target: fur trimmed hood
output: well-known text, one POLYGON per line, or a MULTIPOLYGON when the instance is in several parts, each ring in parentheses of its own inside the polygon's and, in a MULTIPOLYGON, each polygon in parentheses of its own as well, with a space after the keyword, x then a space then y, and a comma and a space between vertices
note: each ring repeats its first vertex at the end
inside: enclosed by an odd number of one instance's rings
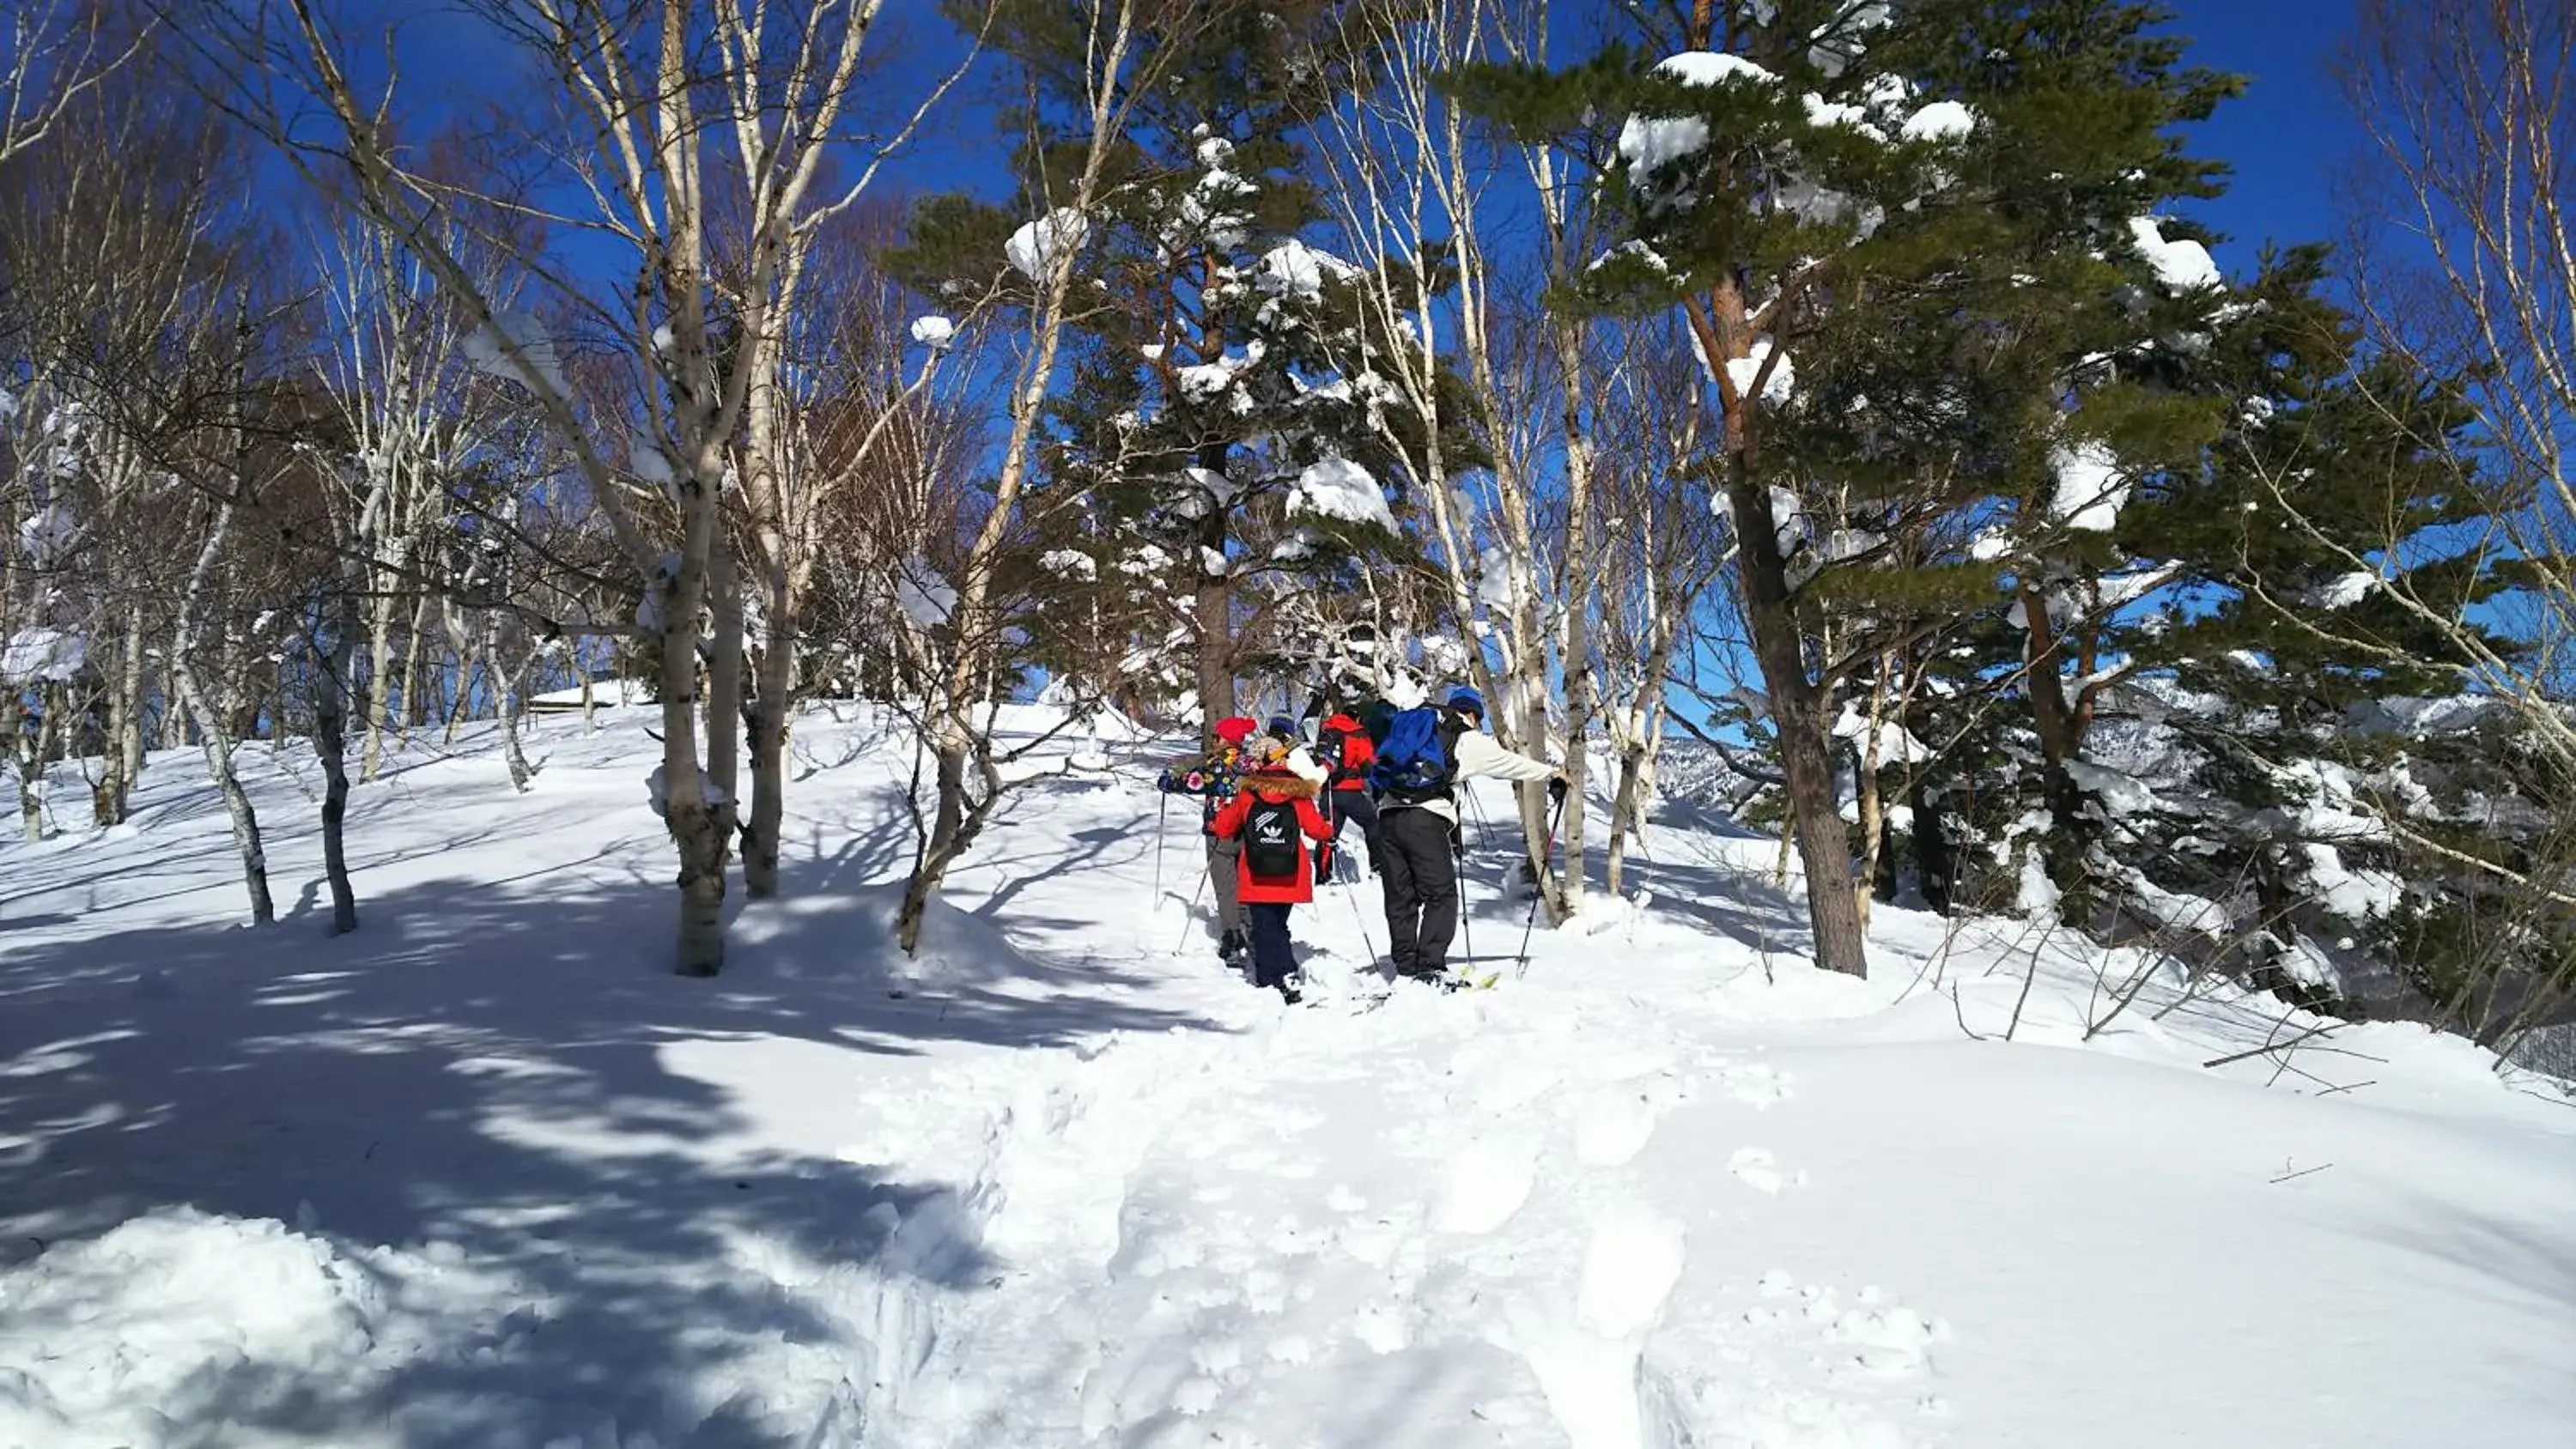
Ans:
POLYGON ((1282 767, 1255 771, 1247 770, 1238 777, 1238 784, 1241 789, 1270 800, 1304 799, 1313 800, 1320 798, 1321 786, 1319 782, 1291 772, 1282 767))

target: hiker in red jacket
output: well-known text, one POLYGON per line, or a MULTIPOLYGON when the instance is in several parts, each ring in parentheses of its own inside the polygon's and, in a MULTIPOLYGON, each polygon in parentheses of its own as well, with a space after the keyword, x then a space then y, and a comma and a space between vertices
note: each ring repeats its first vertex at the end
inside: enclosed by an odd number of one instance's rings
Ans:
POLYGON ((1237 891, 1249 920, 1256 986, 1276 990, 1292 1005, 1301 999, 1288 924, 1290 908, 1314 899, 1306 840, 1327 841, 1332 831, 1315 804, 1321 786, 1287 768, 1285 742, 1256 740, 1249 766, 1238 778, 1239 792, 1206 826, 1210 837, 1240 843, 1237 891))
POLYGON ((1322 812, 1332 828, 1332 839, 1318 849, 1315 876, 1318 885, 1327 882, 1332 874, 1344 821, 1356 822, 1366 847, 1369 875, 1377 874, 1384 852, 1376 804, 1368 794, 1367 770, 1375 758, 1375 745, 1358 719, 1346 712, 1335 712, 1320 721, 1315 749, 1316 758, 1330 771, 1328 786, 1322 797, 1322 812))

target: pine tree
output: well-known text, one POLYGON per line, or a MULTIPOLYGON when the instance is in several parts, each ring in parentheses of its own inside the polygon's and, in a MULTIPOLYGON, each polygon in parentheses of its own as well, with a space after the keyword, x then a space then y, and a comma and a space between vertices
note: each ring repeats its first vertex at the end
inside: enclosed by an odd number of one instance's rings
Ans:
POLYGON ((1738 543, 1738 586, 1776 737, 1822 967, 1859 975, 1866 961, 1828 734, 1850 663, 1818 648, 1828 613, 1856 608, 1855 589, 1831 578, 1837 567, 1888 574, 1882 589, 1972 589, 1970 579, 1877 569, 1874 547, 1851 548, 1847 500, 1927 524, 1997 489, 2034 493, 2059 432, 2067 360, 2103 312, 2115 263, 2099 260, 2163 199, 2206 191, 2212 168, 2184 159, 2163 128, 2205 114, 2234 82, 2178 67, 2178 46, 2143 33, 2160 15, 2148 6, 2092 0, 1851 5, 1837 0, 1703 0, 1646 17, 1644 39, 1677 52, 1651 65, 1619 44, 1566 71, 1488 65, 1455 80, 1480 108, 1527 133, 1555 134, 1613 117, 1618 160, 1605 181, 1628 235, 1595 266, 1574 305, 1684 314, 1701 351, 1724 437, 1716 468, 1738 543))
MULTIPOLYGON (((2481 545, 2458 388, 2359 353, 2351 320, 2323 299, 2324 249, 2267 254, 2256 278, 2203 317, 2207 332, 2155 334, 2091 364, 2134 398, 2216 422, 2207 438, 2150 430, 2101 445, 2098 460, 2055 458, 2060 491, 1995 515, 1967 549, 2009 560, 2001 607, 1968 616, 1936 653, 1932 690, 1957 720, 1912 826, 1919 838, 1958 848, 1992 885, 1972 888, 1971 905, 2045 902, 2068 919, 2118 935, 2142 934, 2324 1005, 2333 946, 2388 932, 2391 904, 2409 901, 2419 922, 2448 896, 2441 865, 2391 832, 2393 821, 2450 851, 2493 851, 2442 798, 2510 753, 2466 730, 2437 735, 2385 723, 2426 717, 2422 700, 2471 689, 2473 656, 2455 630, 2394 603, 2394 591, 2445 598, 2470 617, 2513 585, 2512 571, 2481 545), (2033 693, 2055 687, 2077 705, 2071 735, 2052 753, 2033 693), (2036 668, 2032 618, 2044 608, 2059 667, 2036 668), (2035 608, 2025 576, 2048 586, 2035 608)), ((2478 630, 2480 648, 2511 654, 2513 641, 2478 630)), ((2418 951, 2434 974, 2448 945, 2418 951)))
POLYGON ((2476 649, 2514 656, 2517 642, 2475 622, 2514 580, 2482 539, 2467 406, 2456 383, 2421 377, 2397 357, 2361 355, 2352 319, 2317 295, 2326 278, 2326 253, 2313 246, 2269 257, 2238 318, 2193 365, 2234 398, 2230 417, 2202 472, 2176 475, 2146 500, 2133 523, 2175 558, 2172 601, 2124 621, 2123 649, 2149 687, 2127 692, 2133 702, 2216 701, 2158 711, 2149 735, 2181 785, 2122 827, 2123 840, 2096 867, 2150 902, 2165 888, 2216 899, 2248 945, 2248 968, 2268 984, 2316 986, 2322 949, 2301 942, 2302 930, 2334 942, 2368 935, 2419 882, 2450 872, 2392 833, 2398 823, 2453 851, 2511 850, 2494 833, 2445 820, 2437 789, 2497 757, 2477 738, 2378 727, 2374 721, 2420 717, 2423 699, 2453 699, 2475 688, 2476 649), (2458 617, 2440 626, 2394 601, 2391 589, 2449 600, 2458 617))
MULTIPOLYGON (((1346 292, 1356 269, 1316 243, 1320 209, 1303 178, 1297 128, 1335 81, 1318 45, 1335 7, 1320 0, 1205 6, 1155 35, 1158 81, 1139 96, 1122 139, 1117 186, 1081 229, 1087 303, 1074 318, 1075 381, 1051 406, 1038 555, 1064 587, 1097 580, 1063 621, 1066 668, 1079 639, 1124 640, 1112 665, 1130 682, 1168 672, 1176 654, 1191 659, 1187 679, 1208 719, 1234 710, 1236 681, 1272 645, 1279 599, 1319 587, 1350 586, 1358 559, 1399 541, 1382 480, 1393 476, 1388 440, 1373 424, 1385 390, 1366 365, 1371 347, 1346 292)), ((1056 49, 1083 42, 1042 4, 1009 6, 999 40, 1043 78, 1078 73, 1056 49)), ((951 198, 935 208, 945 233, 989 244, 1000 223, 951 198)), ((1034 180, 1022 210, 1035 214, 1044 188, 1034 180)), ((1043 176, 1043 147, 1029 161, 1043 176)))

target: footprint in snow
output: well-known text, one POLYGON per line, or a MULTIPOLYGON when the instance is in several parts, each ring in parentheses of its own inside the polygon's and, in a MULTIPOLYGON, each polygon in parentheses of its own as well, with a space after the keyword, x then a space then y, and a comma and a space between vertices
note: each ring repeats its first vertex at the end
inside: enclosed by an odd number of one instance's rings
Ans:
POLYGON ((1677 1282, 1686 1257, 1681 1226, 1639 1205, 1620 1203, 1597 1218, 1585 1252, 1573 1322, 1535 1302, 1507 1303, 1502 1312, 1503 1328, 1528 1365, 1548 1407, 1574 1449, 1635 1449, 1649 1442, 1639 1351, 1677 1282))
POLYGON ((1363 1308, 1355 1317, 1352 1324, 1353 1336, 1374 1353, 1385 1355, 1401 1351, 1408 1345, 1410 1336, 1401 1314, 1393 1305, 1380 1303, 1363 1308))
POLYGON ((1886 1303, 1875 1288, 1861 1292, 1863 1306, 1838 1315, 1834 1320, 1828 1337, 1856 1348, 1850 1367, 1877 1376, 1901 1375, 1928 1368, 1930 1344, 1949 1337, 1949 1326, 1940 1319, 1927 1319, 1902 1303, 1886 1303))
POLYGON ((1680 1276, 1687 1252, 1681 1225, 1640 1205, 1622 1204, 1607 1209, 1596 1221, 1584 1255, 1577 1313, 1584 1326, 1606 1338, 1621 1339, 1641 1334, 1651 1327, 1680 1276))
POLYGON ((1643 1091, 1626 1085, 1599 1090, 1580 1108, 1575 1121, 1575 1151, 1579 1161, 1591 1166, 1606 1167, 1622 1165, 1634 1158, 1650 1140, 1656 1125, 1657 1112, 1643 1091))
POLYGON ((1722 1074, 1729 1097, 1760 1109, 1765 1109, 1794 1095, 1794 1078, 1788 1073, 1762 1063, 1731 1065, 1722 1074))
POLYGON ((1737 1150, 1729 1159, 1728 1170, 1741 1181, 1761 1192, 1776 1195, 1784 1185, 1804 1186, 1807 1180, 1805 1172, 1787 1173, 1781 1169, 1770 1151, 1760 1147, 1748 1146, 1737 1150))
POLYGON ((1308 1339, 1300 1335, 1288 1335, 1269 1342, 1265 1354, 1272 1362, 1294 1366, 1310 1363, 1314 1357, 1314 1347, 1308 1339))
POLYGON ((1538 1142, 1527 1133, 1494 1134, 1469 1141, 1452 1158, 1433 1225, 1440 1232, 1472 1235, 1492 1232, 1508 1221, 1525 1203, 1534 1182, 1538 1142))

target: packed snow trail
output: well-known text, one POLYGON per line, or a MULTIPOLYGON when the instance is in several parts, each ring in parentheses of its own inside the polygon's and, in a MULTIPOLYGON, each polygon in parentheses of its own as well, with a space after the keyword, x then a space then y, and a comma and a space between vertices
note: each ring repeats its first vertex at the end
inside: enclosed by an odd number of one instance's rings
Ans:
MULTIPOLYGON (((536 730, 545 770, 521 799, 482 742, 359 793, 351 829, 365 928, 325 941, 312 890, 276 931, 231 929, 237 887, 221 812, 175 758, 155 762, 135 828, 0 852, 0 1449, 126 1446, 800 1446, 1406 1446, 2383 1445, 2549 1442, 2576 1411, 2576 1322, 2576 1111, 2498 1080, 2474 1048, 2405 1027, 2345 1028, 2313 1049, 2200 1066, 2314 1025, 2265 1000, 2153 976, 2135 1006, 2088 1034, 2135 960, 1996 924, 1878 911, 1872 982, 1823 977, 1795 960, 1796 908, 1767 884, 1771 842, 1673 826, 1652 831, 1651 908, 1609 901, 1579 929, 1539 933, 1527 978, 1448 998, 1406 987, 1362 1015, 1364 935, 1383 938, 1372 886, 1332 886, 1294 918, 1320 1004, 1291 1010, 1222 969, 1187 906, 1198 845, 1175 818, 1155 900, 1152 741, 1069 742, 1065 777, 1032 784, 952 886, 916 963, 891 951, 886 930, 910 840, 898 793, 911 756, 888 728, 818 716, 800 723, 788 898, 738 907, 728 974, 711 984, 667 975, 668 849, 641 798, 651 748, 630 716, 589 740, 566 720, 536 730)), ((313 871, 307 761, 251 751, 282 896, 313 871)), ((1516 940, 1523 907, 1481 856, 1469 890, 1480 939, 1516 940)))

